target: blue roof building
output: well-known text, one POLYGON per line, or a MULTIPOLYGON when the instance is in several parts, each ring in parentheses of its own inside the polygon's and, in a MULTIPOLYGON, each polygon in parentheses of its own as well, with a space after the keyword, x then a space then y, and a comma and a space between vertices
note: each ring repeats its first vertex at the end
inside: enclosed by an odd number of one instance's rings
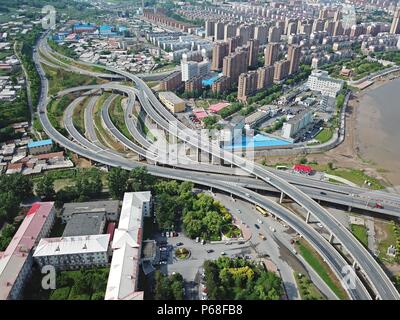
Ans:
POLYGON ((34 141, 29 143, 28 146, 29 150, 31 148, 35 148, 45 146, 51 145, 50 146, 54 143, 53 142, 51 139, 46 139, 48 140, 44 140, 34 141))

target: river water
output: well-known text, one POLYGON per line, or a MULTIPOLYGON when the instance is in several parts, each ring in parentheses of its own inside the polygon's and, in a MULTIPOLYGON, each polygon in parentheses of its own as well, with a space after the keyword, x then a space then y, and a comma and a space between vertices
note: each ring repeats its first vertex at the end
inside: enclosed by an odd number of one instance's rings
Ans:
POLYGON ((390 81, 383 85, 366 93, 360 100, 360 104, 357 113, 357 137, 359 150, 363 159, 373 161, 379 168, 390 171, 386 174, 393 185, 400 186, 400 78, 390 81))

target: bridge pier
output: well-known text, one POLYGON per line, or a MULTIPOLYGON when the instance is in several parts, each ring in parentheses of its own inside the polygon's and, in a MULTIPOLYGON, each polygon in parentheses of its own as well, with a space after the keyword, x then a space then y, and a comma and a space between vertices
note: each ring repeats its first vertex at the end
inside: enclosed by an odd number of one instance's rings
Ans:
POLYGON ((350 212, 352 210, 352 206, 348 206, 348 210, 346 211, 350 212))
POLYGON ((329 242, 332 243, 333 243, 334 237, 333 233, 332 232, 330 233, 329 242))
POLYGON ((284 199, 285 195, 282 191, 280 195, 280 200, 279 202, 281 205, 284 199))
POLYGON ((306 218, 306 223, 309 223, 310 218, 311 214, 308 210, 308 212, 306 218))

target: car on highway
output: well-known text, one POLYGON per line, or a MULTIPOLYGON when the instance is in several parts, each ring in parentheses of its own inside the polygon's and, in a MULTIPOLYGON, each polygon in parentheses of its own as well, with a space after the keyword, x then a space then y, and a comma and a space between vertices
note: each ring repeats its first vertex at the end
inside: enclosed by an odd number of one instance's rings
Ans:
POLYGON ((258 234, 260 238, 261 239, 265 241, 266 239, 265 235, 261 233, 258 234))
POLYGON ((382 209, 385 207, 380 203, 376 203, 375 208, 382 209))
POLYGON ((184 244, 182 242, 178 242, 177 241, 176 246, 182 246, 184 244))
POLYGON ((254 224, 254 226, 256 229, 260 229, 260 226, 258 224, 254 224))
POLYGON ((322 195, 327 195, 326 192, 322 191, 319 193, 322 195))
POLYGON ((223 250, 221 253, 221 256, 225 256, 226 254, 223 250))
POLYGON ((212 253, 215 251, 213 249, 209 249, 205 251, 208 253, 212 253))
POLYGON ((257 221, 259 224, 263 224, 263 221, 261 219, 257 219, 257 221))

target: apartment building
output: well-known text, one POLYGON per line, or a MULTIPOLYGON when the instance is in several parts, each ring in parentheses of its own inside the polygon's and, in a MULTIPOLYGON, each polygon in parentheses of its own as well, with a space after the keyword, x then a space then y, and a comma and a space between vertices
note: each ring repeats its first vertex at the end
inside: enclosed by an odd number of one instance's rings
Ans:
POLYGON ((27 280, 30 277, 33 263, 32 254, 32 250, 42 238, 47 236, 50 232, 55 220, 55 210, 53 202, 37 202, 31 207, 5 251, 0 253, 0 300, 13 300, 20 299, 27 280))

